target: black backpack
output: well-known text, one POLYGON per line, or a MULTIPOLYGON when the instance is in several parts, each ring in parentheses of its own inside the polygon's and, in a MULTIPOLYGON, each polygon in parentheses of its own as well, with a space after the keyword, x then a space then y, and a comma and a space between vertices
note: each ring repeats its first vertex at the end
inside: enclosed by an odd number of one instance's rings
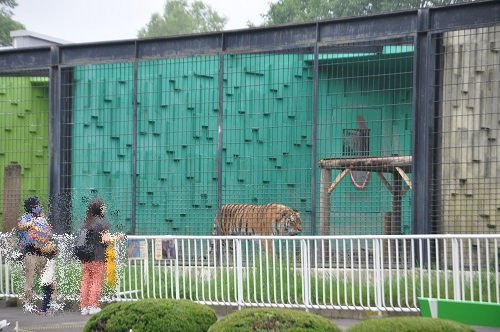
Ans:
POLYGON ((89 261, 93 259, 94 255, 94 248, 91 242, 88 238, 89 234, 89 230, 84 227, 82 227, 77 233, 75 240, 74 254, 76 258, 82 261, 89 261))

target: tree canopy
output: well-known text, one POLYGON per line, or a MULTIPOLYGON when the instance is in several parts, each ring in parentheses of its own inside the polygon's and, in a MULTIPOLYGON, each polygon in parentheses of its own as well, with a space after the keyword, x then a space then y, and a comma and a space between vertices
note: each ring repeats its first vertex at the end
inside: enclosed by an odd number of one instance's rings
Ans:
POLYGON ((475 0, 348 0, 279 0, 275 3, 271 3, 267 12, 261 16, 264 18, 264 25, 271 25, 291 23, 296 23, 319 20, 335 18, 357 16, 404 10, 432 7, 473 2, 475 0))
POLYGON ((12 11, 17 5, 16 0, 0 0, 0 46, 7 46, 12 44, 12 40, 10 36, 10 31, 15 30, 22 29, 26 28, 22 24, 12 19, 12 11))
POLYGON ((138 38, 166 36, 191 33, 215 31, 219 31, 223 29, 227 21, 226 17, 220 15, 208 5, 200 1, 194 1, 190 6, 186 0, 166 0, 163 14, 156 13, 152 15, 149 23, 139 31, 138 38))

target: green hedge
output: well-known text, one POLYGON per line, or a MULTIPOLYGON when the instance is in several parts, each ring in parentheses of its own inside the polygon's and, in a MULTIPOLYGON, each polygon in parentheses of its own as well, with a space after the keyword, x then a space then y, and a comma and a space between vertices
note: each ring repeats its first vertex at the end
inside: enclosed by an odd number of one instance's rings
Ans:
POLYGON ((311 331, 340 332, 341 330, 333 323, 327 319, 320 316, 305 312, 288 309, 273 309, 259 308, 257 309, 247 309, 237 312, 231 314, 222 319, 210 327, 209 332, 230 332, 259 331, 288 332, 311 331))
POLYGON ((108 305, 102 311, 91 318, 84 327, 85 332, 89 331, 98 332, 102 331, 111 332, 129 332, 130 330, 143 332, 154 331, 161 331, 182 332, 186 331, 199 332, 207 331, 211 325, 215 323, 217 319, 215 313, 210 307, 198 304, 185 300, 142 300, 134 302, 121 302, 108 305))
POLYGON ((393 318, 386 318, 366 320, 355 325, 348 329, 348 332, 369 332, 373 331, 384 332, 463 332, 475 331, 467 326, 456 322, 445 320, 420 317, 395 317, 393 318))

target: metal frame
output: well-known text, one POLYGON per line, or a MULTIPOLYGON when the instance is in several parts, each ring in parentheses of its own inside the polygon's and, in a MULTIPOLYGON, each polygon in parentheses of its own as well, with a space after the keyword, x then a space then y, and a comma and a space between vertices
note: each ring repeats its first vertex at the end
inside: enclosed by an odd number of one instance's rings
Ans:
MULTIPOLYGON (((429 190, 433 175, 432 139, 434 110, 434 93, 433 86, 436 79, 434 54, 437 46, 432 43, 432 34, 453 30, 483 26, 500 21, 500 2, 492 0, 444 7, 400 12, 380 15, 271 27, 179 36, 164 38, 89 43, 25 49, 13 49, 0 51, 0 72, 9 72, 42 68, 50 69, 50 152, 49 163, 50 197, 56 197, 62 194, 61 167, 63 162, 61 154, 62 138, 61 89, 61 69, 75 65, 126 62, 154 59, 199 55, 220 55, 219 76, 223 77, 223 59, 225 54, 266 52, 274 52, 302 48, 314 49, 313 124, 312 166, 316 154, 318 57, 319 47, 325 46, 413 36, 415 45, 413 150, 414 195, 412 202, 412 233, 423 234, 430 232, 432 194, 429 190)), ((222 87, 223 80, 219 78, 219 146, 217 204, 220 211, 222 189, 221 167, 223 94, 222 87)), ((316 232, 316 188, 317 172, 313 165, 312 180, 312 229, 316 232)), ((138 116, 136 102, 134 98, 134 117, 138 116)), ((135 208, 133 208, 132 223, 135 227, 135 208)), ((134 79, 138 75, 134 66, 134 79)), ((136 182, 133 174, 133 187, 136 182)), ((134 161, 133 170, 137 167, 134 161)))
POLYGON ((273 27, 239 30, 151 39, 130 40, 63 45, 55 47, 48 47, 21 49, 0 50, 0 71, 54 66, 52 54, 59 52, 58 65, 74 65, 131 61, 139 59, 146 59, 227 53, 243 53, 261 51, 274 51, 302 47, 312 47, 319 45, 366 40, 386 39, 390 36, 398 37, 431 31, 440 32, 460 28, 475 27, 500 20, 500 6, 496 0, 489 0, 467 4, 378 15, 273 27), (422 20, 426 20, 428 24, 422 24, 422 20))

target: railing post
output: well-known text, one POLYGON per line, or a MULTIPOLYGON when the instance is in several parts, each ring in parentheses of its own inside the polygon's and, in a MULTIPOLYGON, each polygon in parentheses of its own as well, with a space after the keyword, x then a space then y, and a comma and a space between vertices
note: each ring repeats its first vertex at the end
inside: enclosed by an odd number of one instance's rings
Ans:
POLYGON ((374 239, 374 293, 375 305, 379 311, 379 315, 381 312, 380 308, 383 306, 383 291, 382 268, 383 270, 382 261, 383 254, 382 251, 383 239, 374 239))
POLYGON ((5 292, 7 298, 8 298, 13 295, 13 292, 11 292, 10 287, 11 276, 10 269, 10 264, 6 263, 8 264, 5 264, 5 279, 6 283, 5 292))
POLYGON ((461 300, 461 293, 460 270, 460 255, 458 239, 454 238, 453 240, 452 238, 452 262, 453 280, 454 300, 461 300))
POLYGON ((180 285, 179 266, 179 250, 178 239, 175 239, 175 257, 176 255, 175 264, 175 285, 176 289, 175 290, 176 294, 175 295, 177 300, 181 299, 180 298, 180 285))
POLYGON ((235 253, 236 257, 236 267, 237 283, 236 288, 237 286, 237 297, 238 309, 240 310, 243 304, 243 273, 242 268, 243 270, 242 257, 242 252, 241 239, 236 239, 236 249, 235 253))
POLYGON ((6 264, 3 263, 3 258, 1 250, 0 252, 0 296, 4 295, 6 293, 4 289, 4 284, 3 280, 4 276, 4 269, 6 268, 6 264))
MULTIPOLYGON (((117 301, 117 302, 121 300, 120 291, 120 276, 116 270, 118 270, 118 267, 116 267, 115 274, 116 279, 115 280, 115 301, 117 301)), ((119 252, 118 244, 116 242, 112 244, 114 245, 113 246, 116 254, 117 253, 119 252)), ((64 278, 65 270, 66 269, 62 269, 61 274, 62 274, 62 278, 64 278)), ((115 263, 116 265, 116 260, 115 263)))
POLYGON ((303 239, 301 241, 301 262, 302 284, 302 288, 304 305, 306 311, 309 311, 310 301, 310 266, 309 262, 310 256, 309 248, 307 240, 303 239))

